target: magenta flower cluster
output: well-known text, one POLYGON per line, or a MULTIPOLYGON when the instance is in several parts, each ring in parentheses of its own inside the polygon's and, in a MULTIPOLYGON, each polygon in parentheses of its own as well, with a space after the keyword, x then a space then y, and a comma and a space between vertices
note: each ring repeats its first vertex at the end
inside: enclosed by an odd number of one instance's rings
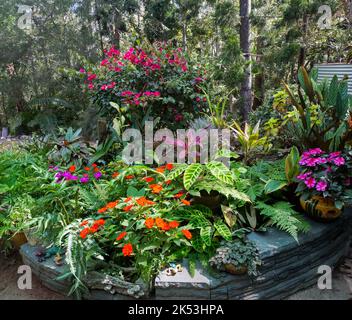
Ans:
POLYGON ((342 156, 340 151, 334 152, 331 153, 327 155, 324 151, 319 148, 314 148, 316 149, 311 149, 303 153, 303 154, 299 163, 301 166, 312 167, 316 167, 317 165, 326 164, 332 164, 338 166, 342 166, 345 164, 345 160, 342 156))
MULTIPOLYGON (((71 166, 69 169, 65 170, 60 170, 59 167, 55 166, 49 166, 49 170, 52 171, 56 171, 55 178, 55 182, 57 183, 61 183, 65 181, 78 181, 83 184, 87 184, 93 178, 97 180, 101 179, 103 175, 100 170, 96 167, 92 168, 92 172, 94 169, 94 174, 93 171, 91 177, 88 173, 84 173, 80 175, 78 173, 75 166, 71 166)), ((87 172, 91 170, 88 166, 83 169, 87 172)))
POLYGON ((305 184, 308 189, 314 189, 319 192, 324 192, 328 190, 329 186, 327 179, 328 174, 333 171, 332 166, 341 167, 347 162, 340 151, 336 152, 328 153, 325 152, 319 148, 315 148, 304 152, 299 163, 303 167, 305 167, 305 171, 296 177, 305 184), (320 178, 314 177, 313 171, 317 172, 318 170, 320 178))

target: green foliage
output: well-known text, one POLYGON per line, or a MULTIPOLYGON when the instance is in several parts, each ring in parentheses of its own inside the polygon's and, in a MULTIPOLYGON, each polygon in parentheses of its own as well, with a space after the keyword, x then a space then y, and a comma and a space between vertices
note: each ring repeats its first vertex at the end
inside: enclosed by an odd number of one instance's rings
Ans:
POLYGON ((94 149, 88 145, 88 143, 84 142, 81 135, 81 129, 74 131, 71 127, 67 131, 61 130, 61 135, 57 136, 55 135, 49 138, 47 142, 51 145, 51 149, 48 153, 48 159, 53 163, 57 165, 63 165, 74 164, 78 167, 82 166, 83 162, 88 162, 90 157, 93 153, 94 149))
POLYGON ((308 232, 309 228, 309 224, 304 220, 301 215, 294 210, 292 205, 288 203, 283 201, 279 201, 271 205, 261 202, 257 202, 256 208, 260 210, 260 214, 266 217, 270 218, 272 225, 274 225, 278 228, 288 233, 298 242, 298 232, 308 232))
POLYGON ((232 242, 228 242, 222 241, 219 248, 216 250, 216 254, 209 260, 210 265, 220 271, 224 271, 226 266, 233 265, 236 269, 247 268, 247 272, 249 276, 257 276, 258 274, 257 267, 261 265, 262 263, 261 259, 260 259, 258 250, 253 242, 246 240, 237 240, 232 242))
POLYGON ((350 111, 352 104, 351 99, 347 93, 347 81, 343 80, 339 81, 336 76, 329 83, 326 81, 317 85, 314 68, 309 75, 305 68, 301 68, 299 72, 299 85, 297 97, 286 84, 285 87, 297 116, 287 123, 287 129, 292 136, 293 143, 302 150, 319 147, 324 150, 334 151, 342 149, 352 141, 352 134, 348 122, 351 116, 350 111), (315 116, 312 111, 311 106, 315 106, 315 116))
POLYGON ((267 137, 260 137, 259 129, 260 127, 260 121, 253 127, 246 122, 243 131, 239 124, 235 120, 230 127, 232 131, 233 130, 240 145, 243 156, 243 161, 245 165, 249 164, 255 157, 256 153, 260 152, 264 152, 269 147, 267 144, 267 137))

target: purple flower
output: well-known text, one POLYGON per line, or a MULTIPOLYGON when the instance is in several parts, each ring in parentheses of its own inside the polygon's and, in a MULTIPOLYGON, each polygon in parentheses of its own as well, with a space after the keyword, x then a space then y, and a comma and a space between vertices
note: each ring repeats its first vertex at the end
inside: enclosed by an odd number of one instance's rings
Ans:
POLYGON ((102 176, 102 173, 101 172, 98 172, 94 173, 94 175, 95 179, 99 180, 102 176))
POLYGON ((312 177, 310 177, 306 179, 305 182, 306 186, 310 189, 314 188, 316 184, 316 180, 312 177))
POLYGON ((345 164, 345 159, 342 157, 338 157, 336 158, 335 158, 332 160, 335 165, 337 166, 341 166, 345 164))
POLYGON ((317 165, 320 158, 310 158, 305 161, 305 165, 309 167, 315 167, 317 165))
POLYGON ((303 181, 307 179, 312 173, 311 171, 306 173, 298 175, 297 178, 298 179, 303 181))
POLYGON ((332 158, 330 159, 341 156, 341 151, 336 151, 338 152, 333 152, 329 154, 329 158, 332 158))
POLYGON ((319 148, 316 148, 308 150, 308 154, 311 155, 320 155, 324 153, 323 150, 322 150, 319 148))
POLYGON ((326 158, 320 157, 315 160, 317 160, 317 164, 326 164, 328 161, 326 158))
POLYGON ((82 177, 80 180, 81 183, 85 184, 89 182, 89 177, 82 177))
POLYGON ((319 181, 316 186, 316 190, 319 191, 323 192, 326 191, 328 185, 327 182, 323 181, 319 181))

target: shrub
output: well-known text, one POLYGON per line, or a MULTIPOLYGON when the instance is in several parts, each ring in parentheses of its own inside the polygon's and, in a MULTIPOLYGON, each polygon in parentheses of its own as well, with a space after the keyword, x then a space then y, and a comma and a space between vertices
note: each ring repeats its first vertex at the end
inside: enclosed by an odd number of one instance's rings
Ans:
POLYGON ((132 47, 123 53, 113 47, 106 52, 106 58, 101 61, 100 65, 86 71, 82 69, 86 76, 86 84, 93 97, 93 101, 99 105, 101 114, 107 117, 110 122, 116 117, 124 117, 129 125, 139 128, 143 126, 145 120, 153 118, 160 128, 166 126, 171 129, 184 126, 189 121, 206 108, 206 99, 202 93, 199 85, 205 81, 203 71, 195 65, 182 53, 182 49, 173 47, 167 44, 158 43, 152 46, 138 47, 132 47), (114 108, 110 103, 112 102, 117 103, 114 108))

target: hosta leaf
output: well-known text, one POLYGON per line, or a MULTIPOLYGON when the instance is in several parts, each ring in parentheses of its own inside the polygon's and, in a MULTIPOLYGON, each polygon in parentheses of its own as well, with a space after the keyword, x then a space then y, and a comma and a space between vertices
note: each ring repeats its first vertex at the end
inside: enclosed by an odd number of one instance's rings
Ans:
POLYGON ((225 240, 230 241, 232 240, 232 234, 230 230, 225 224, 222 220, 218 219, 214 224, 214 226, 218 232, 225 240))
POLYGON ((197 163, 194 163, 189 166, 186 169, 184 173, 184 185, 186 190, 189 190, 191 187, 196 181, 202 172, 203 171, 203 167, 202 165, 197 163))
POLYGON ((234 179, 230 170, 230 169, 225 166, 222 162, 212 161, 206 164, 207 169, 211 172, 212 175, 218 179, 226 184, 234 184, 234 179))
POLYGON ((212 226, 206 226, 208 227, 201 228, 200 232, 200 236, 202 240, 207 246, 211 246, 213 230, 212 226))

